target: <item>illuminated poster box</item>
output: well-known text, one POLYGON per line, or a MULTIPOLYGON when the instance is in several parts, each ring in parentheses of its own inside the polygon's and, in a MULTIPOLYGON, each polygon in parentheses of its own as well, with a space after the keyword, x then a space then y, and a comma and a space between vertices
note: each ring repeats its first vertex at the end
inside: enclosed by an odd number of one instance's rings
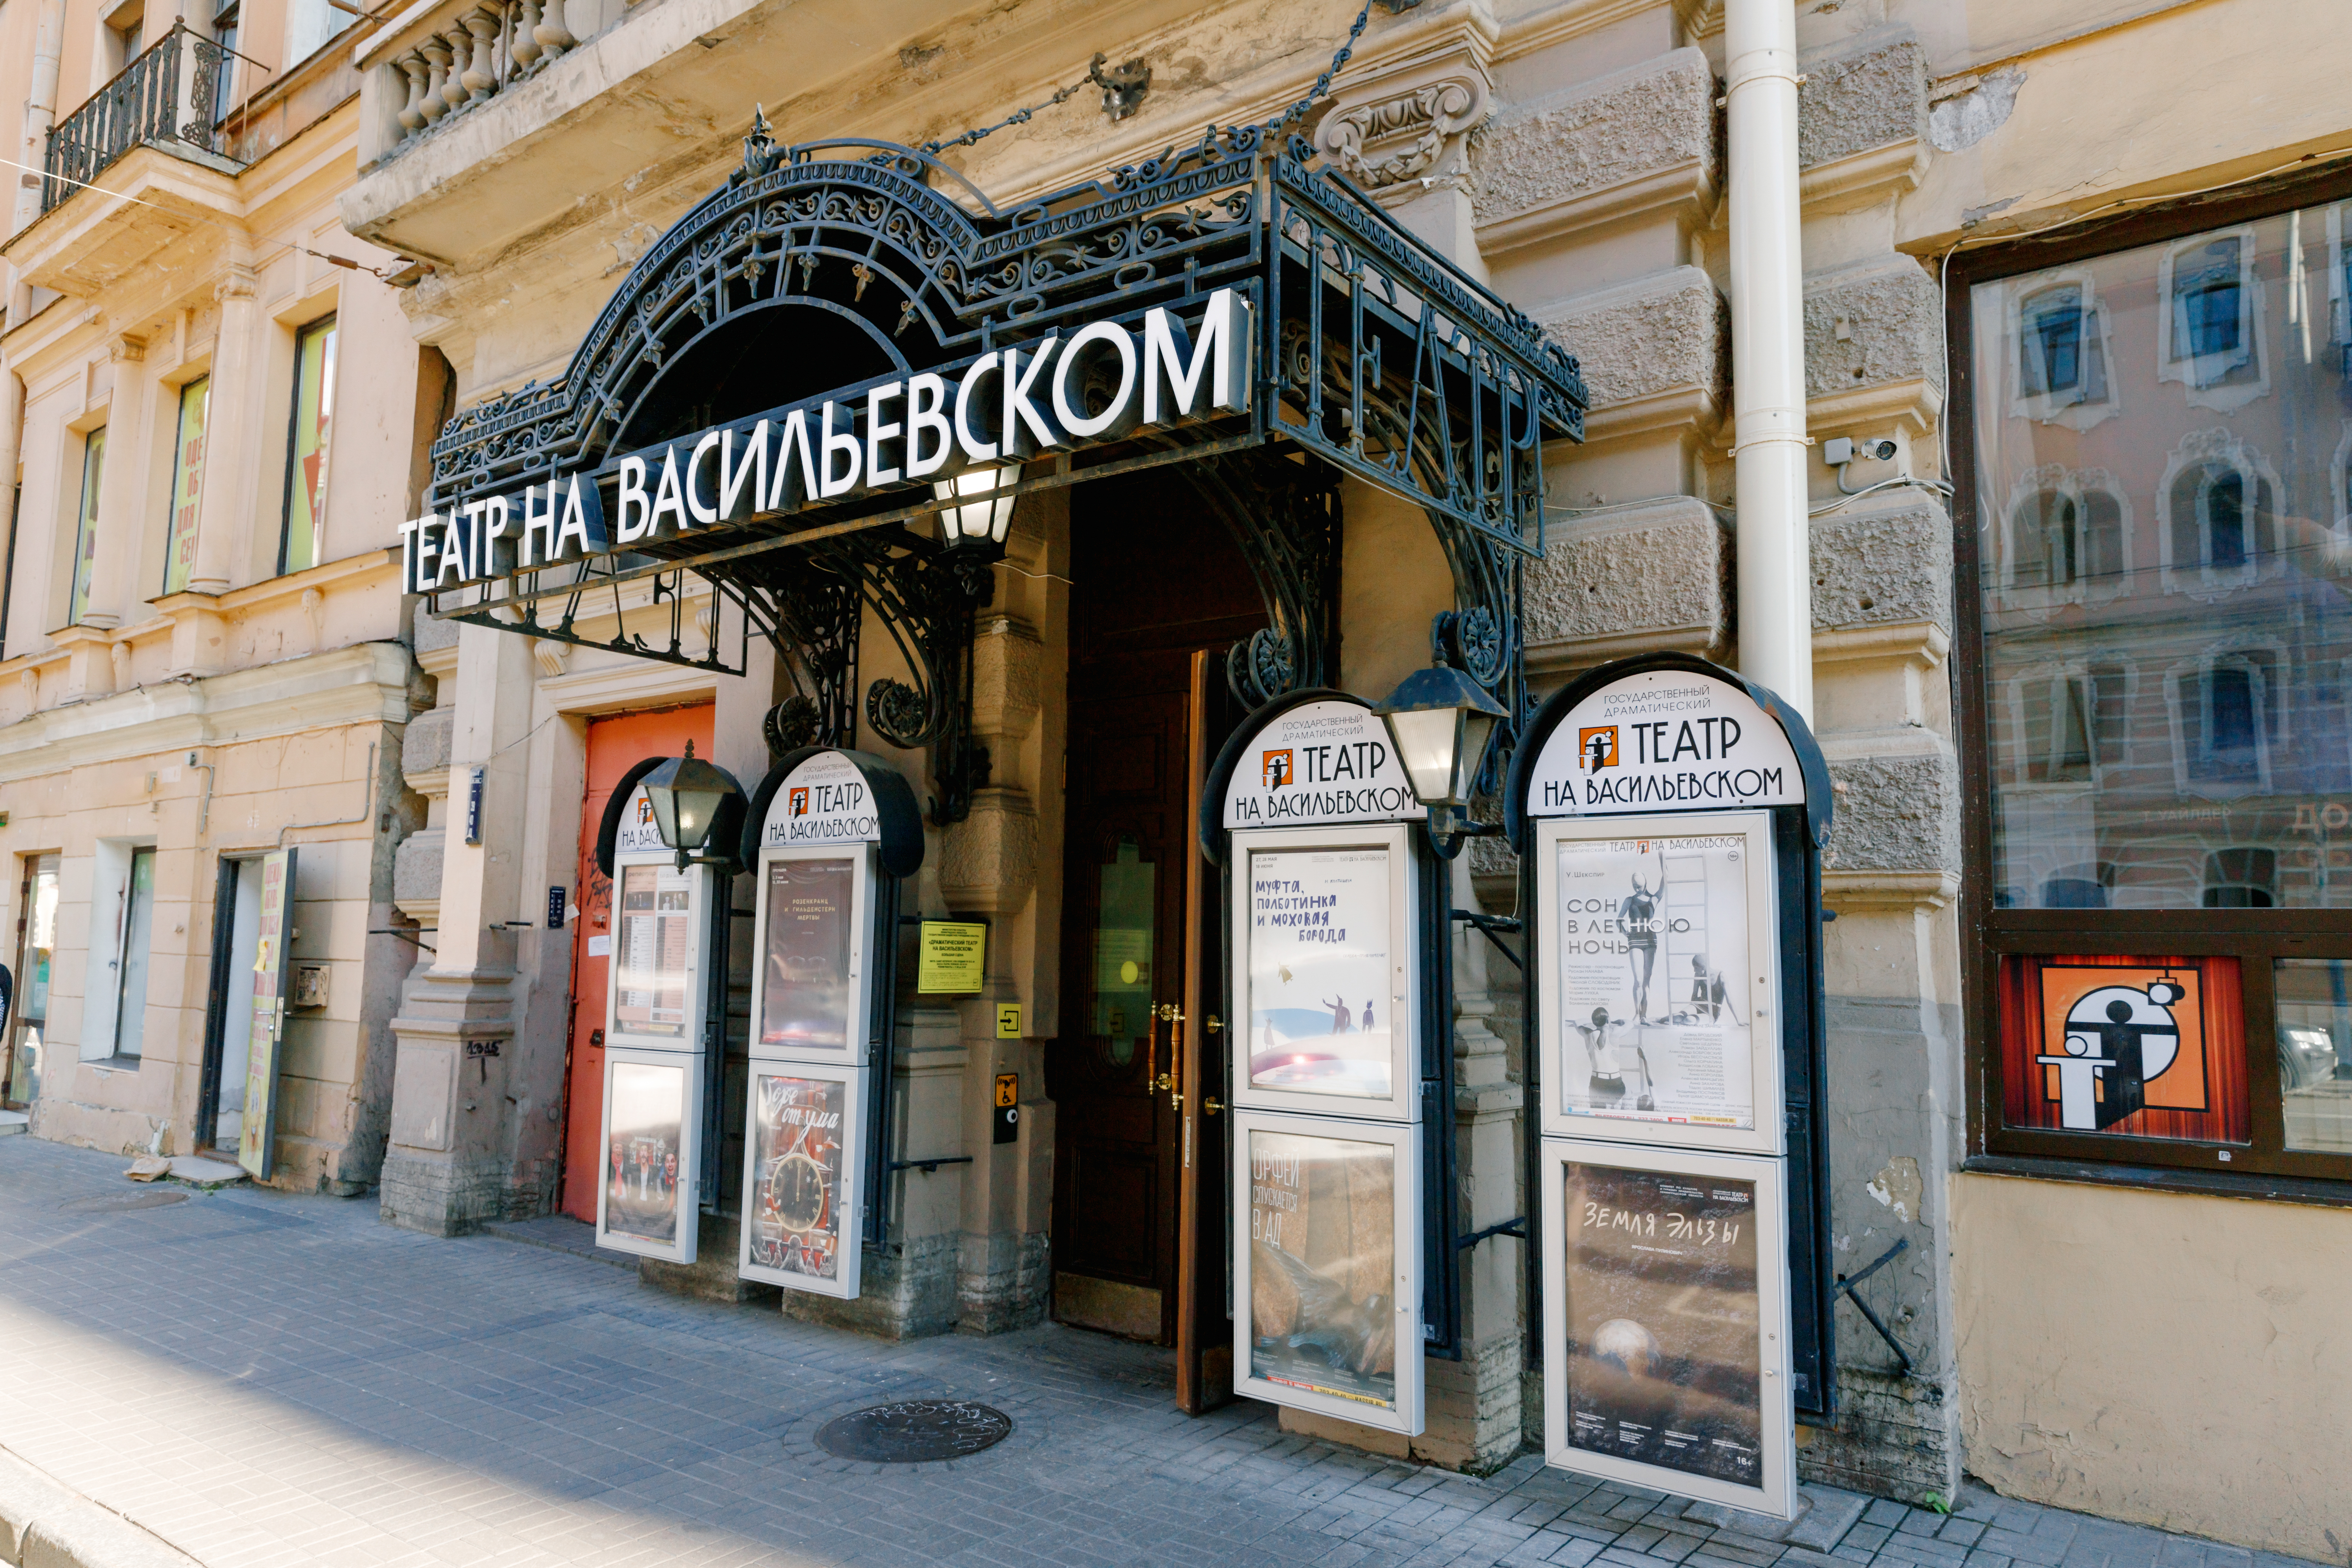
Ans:
POLYGON ((601 1247, 677 1263, 695 1262, 698 1244, 702 1074, 699 1054, 614 1048, 607 1053, 595 1243, 601 1247))
POLYGON ((796 1290, 848 1299, 858 1296, 862 1249, 865 1106, 867 1076, 864 1069, 754 1061, 749 1084, 750 1121, 738 1275, 796 1290))

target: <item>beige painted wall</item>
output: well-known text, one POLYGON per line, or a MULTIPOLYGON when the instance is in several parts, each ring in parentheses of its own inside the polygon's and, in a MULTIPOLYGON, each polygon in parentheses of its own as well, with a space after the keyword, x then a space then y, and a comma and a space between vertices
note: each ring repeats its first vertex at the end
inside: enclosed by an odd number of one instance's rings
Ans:
POLYGON ((2346 1491, 2345 1439, 2352 1422, 2352 1337, 2344 1327, 2352 1279, 2352 1211, 2000 1177, 1958 1174, 1951 1183, 1962 1425, 1972 1472, 2007 1495, 2326 1561, 2343 1561, 2352 1547, 2352 1496, 2346 1491))

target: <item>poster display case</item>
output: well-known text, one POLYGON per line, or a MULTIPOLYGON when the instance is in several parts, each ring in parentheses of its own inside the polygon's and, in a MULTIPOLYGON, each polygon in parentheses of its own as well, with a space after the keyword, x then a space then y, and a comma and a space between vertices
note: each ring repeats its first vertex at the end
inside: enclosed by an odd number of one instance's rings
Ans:
POLYGON ((1794 1444, 1784 1163, 1781 1159, 1644 1147, 1595 1140, 1543 1139, 1538 1171, 1544 1208, 1555 1216, 1544 1228, 1546 1462, 1562 1468, 1785 1519, 1792 1516, 1794 1444))
POLYGON ((740 1277, 808 1292, 854 1300, 858 1295, 863 1230, 865 1116, 868 1075, 863 1068, 753 1060, 748 1088, 750 1114, 738 1273, 740 1277))
POLYGON ((1419 1120, 1422 1098, 1414 971, 1417 881, 1405 824, 1367 823, 1234 832, 1232 837, 1233 1017, 1237 1028, 1231 1093, 1235 1106, 1402 1121, 1419 1120))
POLYGON ((890 1130, 892 1000, 898 976, 898 884, 922 863, 919 809, 903 775, 879 756, 834 748, 802 748, 781 756, 753 793, 743 825, 740 859, 754 877, 753 942, 740 1276, 798 1290, 853 1300, 858 1295, 863 1248, 884 1240, 880 1202, 890 1130))
POLYGON ((630 795, 613 837, 613 952, 606 1005, 606 1037, 614 1047, 698 1053, 703 1049, 705 993, 711 939, 709 908, 714 871, 706 864, 677 868, 676 852, 662 846, 646 790, 641 784, 630 795))
POLYGON ((1549 818, 1533 824, 1537 961, 1541 966, 1542 1133, 1766 1153, 1781 1152, 1783 1129, 1773 831, 1766 812, 1746 811, 1659 816, 1549 818))
POLYGON ((1423 1427, 1420 1127, 1239 1110, 1234 1114, 1234 1389, 1237 1394, 1402 1434, 1418 1435, 1423 1427))
POLYGON ((682 1264, 694 1263, 698 1249, 703 1075, 699 1054, 617 1047, 607 1052, 604 1089, 604 1124, 595 1241, 599 1247, 682 1264))

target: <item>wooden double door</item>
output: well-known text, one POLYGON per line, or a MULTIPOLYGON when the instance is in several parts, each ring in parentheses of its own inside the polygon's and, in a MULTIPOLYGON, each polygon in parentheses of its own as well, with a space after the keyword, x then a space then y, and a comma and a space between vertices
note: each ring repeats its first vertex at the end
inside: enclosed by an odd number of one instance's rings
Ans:
POLYGON ((1223 1108, 1223 947, 1218 870, 1199 855, 1196 826, 1205 772, 1243 714, 1226 689, 1225 651, 1266 623, 1254 579, 1230 535, 1171 475, 1149 471, 1083 486, 1072 498, 1071 637, 1060 1035, 1047 1048, 1047 1089, 1056 1102, 1054 1315, 1060 1321, 1178 1347, 1180 1405, 1198 1412, 1231 1395, 1231 1340, 1226 1277, 1230 1114, 1223 1108))

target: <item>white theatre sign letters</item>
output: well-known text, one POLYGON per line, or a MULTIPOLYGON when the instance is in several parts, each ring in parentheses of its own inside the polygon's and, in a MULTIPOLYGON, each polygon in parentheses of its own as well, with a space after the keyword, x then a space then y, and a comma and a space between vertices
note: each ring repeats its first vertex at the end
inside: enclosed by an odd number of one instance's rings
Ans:
POLYGON ((1248 409, 1254 367, 1251 305, 1233 289, 1217 289, 1192 329, 1163 306, 1146 312, 1139 333, 1110 321, 979 355, 954 380, 926 372, 721 426, 610 460, 593 472, 559 474, 513 493, 478 498, 402 524, 405 587, 425 594, 538 568, 906 484, 940 481, 963 470, 1248 409), (1083 391, 1098 371, 1113 391, 1098 412, 1083 412, 1083 391), (617 513, 609 531, 599 480, 614 484, 617 513))

